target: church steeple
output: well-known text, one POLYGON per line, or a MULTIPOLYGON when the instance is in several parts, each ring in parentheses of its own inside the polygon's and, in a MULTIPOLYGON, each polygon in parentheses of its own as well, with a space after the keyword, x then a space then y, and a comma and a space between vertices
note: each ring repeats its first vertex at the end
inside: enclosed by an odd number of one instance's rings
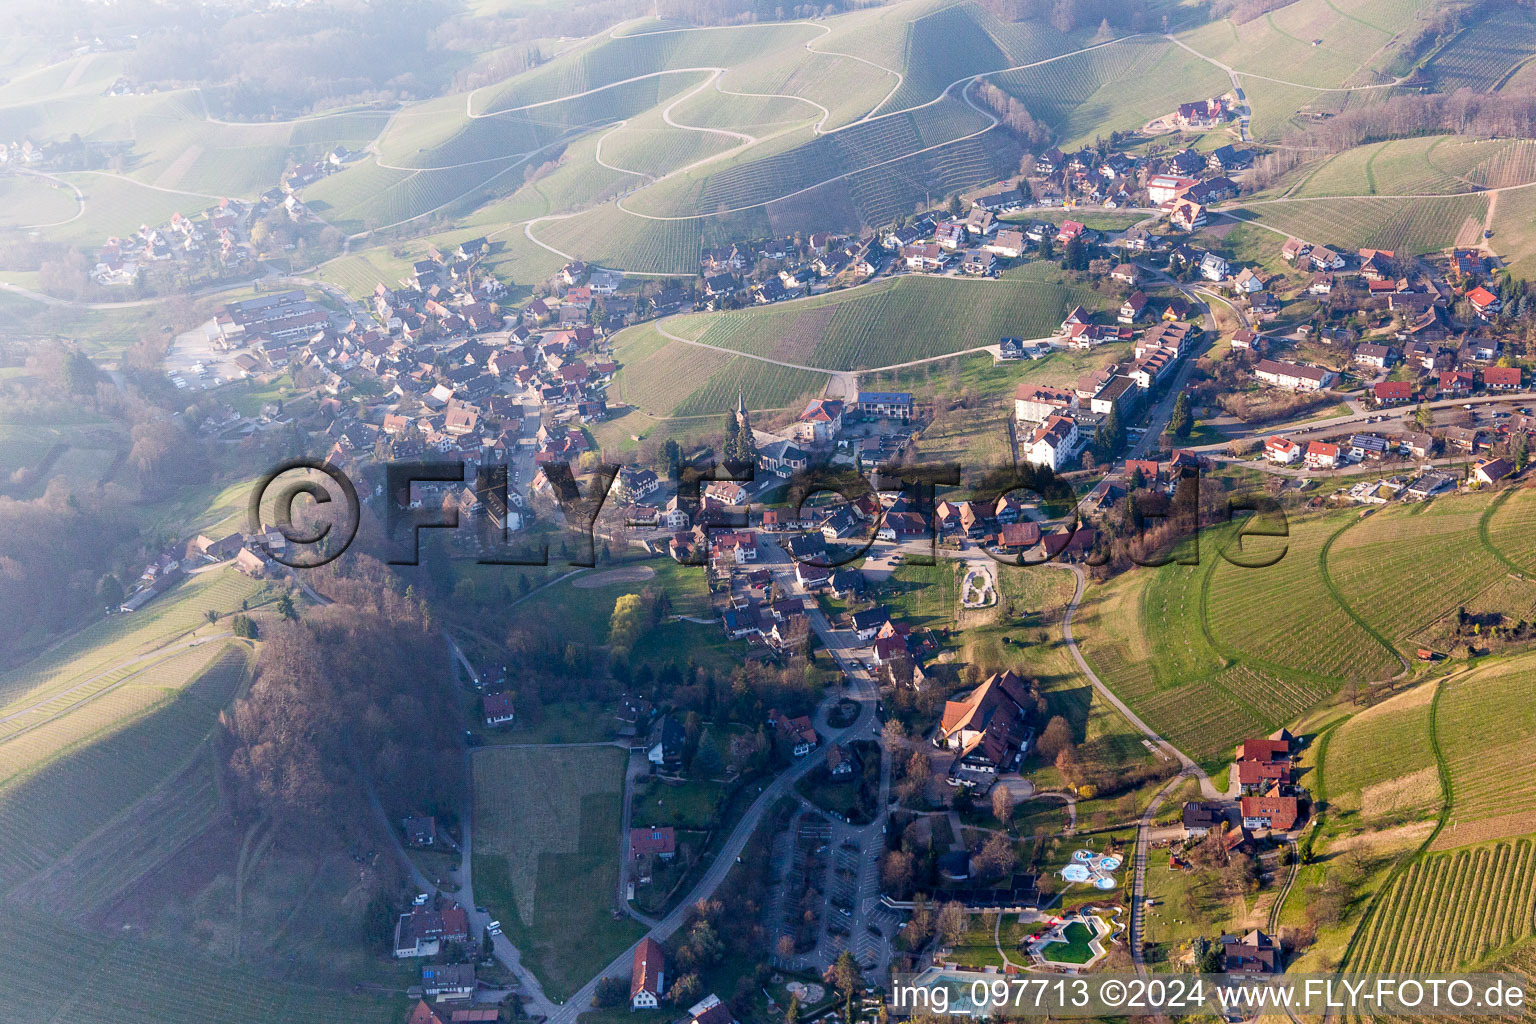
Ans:
POLYGON ((739 429, 743 432, 744 436, 751 437, 751 429, 749 419, 749 415, 744 403, 744 398, 741 388, 738 391, 738 403, 735 412, 736 421, 739 429))

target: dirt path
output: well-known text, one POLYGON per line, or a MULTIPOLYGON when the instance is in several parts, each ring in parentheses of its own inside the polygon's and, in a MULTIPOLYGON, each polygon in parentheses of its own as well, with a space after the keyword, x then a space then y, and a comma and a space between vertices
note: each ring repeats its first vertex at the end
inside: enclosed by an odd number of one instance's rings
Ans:
POLYGON ((573 587, 579 589, 594 589, 616 584, 641 582, 651 579, 655 576, 655 570, 648 565, 612 569, 596 574, 583 576, 572 583, 573 587))

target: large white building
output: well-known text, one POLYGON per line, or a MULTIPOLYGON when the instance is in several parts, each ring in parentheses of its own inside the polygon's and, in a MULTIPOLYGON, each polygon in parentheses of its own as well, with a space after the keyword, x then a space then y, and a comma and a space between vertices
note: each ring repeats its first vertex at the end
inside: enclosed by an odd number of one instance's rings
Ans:
POLYGON ((1027 460, 1031 464, 1048 467, 1057 472, 1077 455, 1080 437, 1075 420, 1065 416, 1053 415, 1033 434, 1028 447, 1027 460))
POLYGON ((1079 400, 1073 390, 1024 382, 1017 387, 1015 398, 1015 418, 1021 422, 1043 423, 1051 417, 1076 410, 1079 400))
POLYGON ((1323 368, 1279 360, 1264 359, 1257 364, 1254 371, 1257 378, 1266 383, 1296 391, 1315 391, 1327 387, 1334 377, 1332 372, 1323 368))

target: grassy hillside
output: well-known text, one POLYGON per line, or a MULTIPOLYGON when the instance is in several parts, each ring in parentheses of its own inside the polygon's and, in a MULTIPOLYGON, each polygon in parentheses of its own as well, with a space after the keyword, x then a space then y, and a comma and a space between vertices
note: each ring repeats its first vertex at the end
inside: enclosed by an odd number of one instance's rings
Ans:
POLYGON ((1260 92, 1269 85, 1260 76, 1304 86, 1323 87, 1369 84, 1383 80, 1383 71, 1391 64, 1393 38, 1413 25, 1418 12, 1431 5, 1425 0, 1369 0, 1365 3, 1337 5, 1324 0, 1299 0, 1239 26, 1227 20, 1211 22, 1179 36, 1192 48, 1256 79, 1246 84, 1260 92))
MULTIPOLYGON (((1200 564, 1128 571, 1090 592, 1078 617, 1084 654, 1107 683, 1158 730, 1192 754, 1218 755, 1237 738, 1292 721, 1350 681, 1381 681, 1402 671, 1404 655, 1419 646, 1451 647, 1457 610, 1529 619, 1536 602, 1536 583, 1511 575, 1504 557, 1521 566, 1534 558, 1525 529, 1533 511, 1525 492, 1505 492, 1389 507, 1363 520, 1348 512, 1291 520, 1284 539, 1244 539, 1245 557, 1258 561, 1284 548, 1283 558, 1267 568, 1238 568, 1215 556, 1224 534, 1208 530, 1200 545, 1200 564)), ((1331 794, 1365 789, 1387 778, 1351 778, 1329 784, 1331 794)), ((1396 800, 1423 801, 1383 790, 1378 813, 1397 813, 1396 800)))
POLYGON ((1194 97, 1217 95, 1231 87, 1226 75, 1215 66, 1160 38, 1136 37, 1026 69, 992 76, 988 79, 1021 101, 1034 117, 1053 127, 1068 147, 1090 142, 1118 130, 1133 130, 1194 97))
POLYGON ((892 365, 995 344, 1003 336, 1048 337, 1073 305, 1104 306, 1107 300, 1088 288, 1065 282, 1052 264, 1030 264, 1020 275, 980 281, 927 278, 908 276, 765 309, 750 309, 686 317, 684 333, 717 347, 829 370, 849 370, 892 365))
POLYGON ((1226 208, 1225 213, 1269 227, 1278 235, 1296 236, 1315 243, 1347 248, 1370 247, 1420 254, 1441 250, 1457 244, 1475 245, 1480 240, 1489 200, 1486 195, 1461 195, 1428 199, 1354 198, 1305 199, 1258 202, 1226 208))

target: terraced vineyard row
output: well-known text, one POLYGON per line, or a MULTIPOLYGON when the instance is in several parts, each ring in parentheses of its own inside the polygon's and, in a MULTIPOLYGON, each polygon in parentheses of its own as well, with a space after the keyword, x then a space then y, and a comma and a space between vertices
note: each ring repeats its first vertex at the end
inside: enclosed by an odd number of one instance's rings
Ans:
POLYGON ((1284 553, 1273 565, 1246 569, 1219 558, 1210 578, 1206 606, 1210 630, 1220 645, 1263 661, 1334 680, 1379 680, 1394 674, 1400 665, 1395 657, 1347 615, 1326 589, 1318 561, 1323 544, 1346 520, 1334 516, 1291 521, 1287 538, 1245 538, 1242 558, 1259 563, 1284 553), (1326 644, 1308 642, 1320 633, 1330 638, 1326 644))
POLYGON ((1462 88, 1483 91, 1491 89, 1536 49, 1536 19, 1515 4, 1492 9, 1489 16, 1466 29, 1430 61, 1426 69, 1434 78, 1438 91, 1451 92, 1462 88))
POLYGON ((205 614, 210 609, 226 613, 240 609, 242 601, 256 605, 269 598, 267 585, 229 569, 192 576, 134 614, 112 617, 79 632, 56 647, 0 676, 0 713, 11 713, 80 683, 122 661, 154 649, 206 623, 205 614))
POLYGON ((0 790, 0 891, 9 890, 29 876, 39 872, 178 771, 208 735, 245 675, 244 653, 233 652, 211 667, 167 706, 114 731, 110 736, 56 758, 32 773, 0 790))
POLYGON ((1478 194, 1431 199, 1347 198, 1256 204, 1227 211, 1242 218, 1256 221, 1291 236, 1348 249, 1368 246, 1418 254, 1440 250, 1455 244, 1470 223, 1479 229, 1486 212, 1487 198, 1478 194))
POLYGON ((1375 911, 1363 927, 1358 947, 1348 966, 1362 972, 1403 972, 1445 970, 1478 962, 1503 947, 1532 934, 1536 894, 1536 861, 1531 840, 1523 839, 1518 842, 1487 845, 1461 851, 1427 856, 1413 862, 1383 895, 1375 911))

